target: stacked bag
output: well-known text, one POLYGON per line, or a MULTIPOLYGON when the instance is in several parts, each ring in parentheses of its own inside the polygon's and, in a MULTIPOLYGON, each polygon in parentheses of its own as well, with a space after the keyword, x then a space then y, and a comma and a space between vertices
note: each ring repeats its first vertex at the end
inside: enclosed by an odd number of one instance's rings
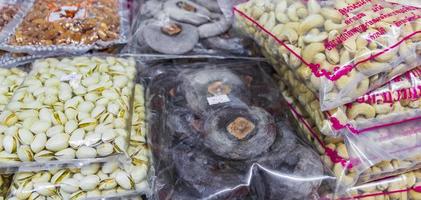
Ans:
MULTIPOLYGON (((338 179, 338 185, 335 193, 329 198, 363 198, 376 196, 374 190, 364 191, 357 189, 347 193, 352 188, 367 183, 376 185, 376 180, 405 173, 418 174, 410 171, 420 168, 420 154, 421 134, 418 124, 421 118, 420 108, 421 22, 421 7, 378 1, 290 1, 252 0, 237 5, 234 9, 238 29, 253 39, 260 45, 262 53, 271 63, 278 73, 278 79, 289 107, 296 118, 295 122, 302 131, 304 137, 310 140, 320 152, 326 166, 330 168, 338 179), (366 192, 374 194, 364 196, 366 192)), ((419 188, 416 183, 420 180, 416 175, 408 184, 392 185, 384 190, 392 193, 407 192, 411 195, 396 199, 417 199, 419 188)), ((385 192, 377 191, 380 196, 385 192)))

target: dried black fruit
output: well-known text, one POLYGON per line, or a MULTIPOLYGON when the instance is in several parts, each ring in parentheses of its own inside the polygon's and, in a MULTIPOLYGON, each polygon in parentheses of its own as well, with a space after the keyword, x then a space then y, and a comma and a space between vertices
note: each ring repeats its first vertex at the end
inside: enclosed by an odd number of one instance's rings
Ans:
POLYGON ((232 159, 248 159, 259 155, 268 149, 274 141, 277 133, 273 117, 263 109, 256 107, 245 108, 239 107, 227 107, 216 111, 209 114, 209 118, 205 121, 204 130, 204 144, 216 154, 222 157, 232 159))
POLYGON ((169 22, 162 24, 162 22, 157 21, 154 23, 150 23, 146 25, 143 31, 143 36, 147 45, 151 47, 152 49, 161 53, 170 54, 183 54, 192 50, 199 40, 199 34, 197 28, 191 25, 177 22, 169 22))

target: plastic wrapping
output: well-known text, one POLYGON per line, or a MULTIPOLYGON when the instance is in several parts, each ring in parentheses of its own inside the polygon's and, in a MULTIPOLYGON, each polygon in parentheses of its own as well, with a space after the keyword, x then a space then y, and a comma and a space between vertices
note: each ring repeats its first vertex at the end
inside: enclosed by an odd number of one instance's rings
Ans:
MULTIPOLYGON (((24 0, 5 0, 0 2, 0 13, 2 14, 0 17, 0 40, 8 33, 6 33, 13 25, 14 18, 18 17, 19 13, 23 12, 22 10, 25 6, 22 4, 24 0)), ((0 50, 0 57, 2 53, 0 50)))
MULTIPOLYGON (((293 97, 287 88, 282 93, 293 115, 292 120, 301 131, 302 136, 310 141, 318 150, 325 166, 329 167, 338 179, 336 194, 342 194, 347 189, 356 184, 366 183, 372 181, 395 175, 415 169, 419 168, 419 158, 407 159, 398 159, 384 160, 380 162, 374 162, 366 161, 372 165, 367 166, 367 163, 362 163, 358 161, 362 158, 356 159, 355 158, 349 149, 349 145, 344 140, 344 138, 326 136, 322 134, 315 124, 311 116, 299 102, 293 97)), ((288 88, 287 85, 280 81, 281 87, 288 88)), ((416 150, 412 153, 416 154, 416 150)))
POLYGON ((134 32, 130 47, 131 53, 154 54, 187 55, 250 55, 254 54, 250 47, 254 44, 251 40, 238 36, 232 28, 232 18, 225 16, 220 7, 220 3, 216 0, 150 0, 141 1, 140 8, 137 19, 133 26, 134 32))
POLYGON ((416 170, 397 176, 388 178, 370 183, 365 184, 353 187, 347 190, 346 194, 337 196, 333 195, 322 198, 320 200, 329 200, 333 199, 342 200, 349 200, 360 199, 364 200, 373 199, 384 199, 407 200, 416 200, 421 199, 421 170, 416 170))
POLYGON ((353 101, 368 92, 377 88, 401 74, 421 64, 421 36, 421 8, 389 3, 382 0, 368 1, 360 1, 349 3, 339 0, 317 1, 318 0, 300 1, 251 0, 234 8, 239 29, 255 39, 260 46, 267 52, 266 56, 275 65, 280 62, 287 65, 305 84, 309 88, 319 96, 322 110, 329 110, 353 101))
POLYGON ((101 49, 116 44, 126 43, 128 38, 129 30, 129 21, 126 7, 127 5, 125 0, 102 0, 94 1, 72 0, 32 0, 24 3, 31 8, 24 12, 24 17, 18 18, 13 27, 9 29, 7 37, 1 41, 0 48, 13 52, 23 52, 32 54, 65 52, 72 53, 79 52, 83 53, 91 49, 101 49))
POLYGON ((129 130, 128 126, 131 116, 134 82, 134 78, 136 71, 134 58, 100 57, 72 57, 59 59, 53 58, 38 60, 33 63, 31 72, 17 89, 5 109, 0 115, 1 124, 0 135, 2 139, 3 148, 0 152, 0 168, 6 170, 14 170, 18 167, 29 169, 33 167, 45 167, 57 164, 81 164, 105 159, 126 152, 129 138, 129 130))
POLYGON ((324 168, 316 154, 296 137, 289 127, 283 122, 279 122, 279 115, 284 108, 280 106, 280 95, 275 83, 263 72, 258 63, 245 61, 228 64, 220 64, 200 63, 193 65, 170 66, 166 65, 152 67, 145 75, 150 77, 150 84, 147 91, 150 140, 156 175, 153 188, 157 199, 300 199, 317 199, 326 188, 322 182, 334 181, 333 177, 324 172, 324 168))
POLYGON ((8 198, 26 199, 38 196, 45 198, 74 199, 94 198, 109 199, 125 199, 129 197, 140 197, 140 195, 145 195, 150 196, 150 189, 148 181, 148 172, 150 165, 149 156, 150 158, 150 152, 146 142, 145 115, 144 90, 142 85, 136 83, 135 88, 135 93, 131 135, 128 151, 130 158, 127 162, 117 161, 113 161, 105 163, 97 163, 88 165, 81 168, 53 169, 46 171, 40 171, 35 173, 29 172, 20 172, 15 175, 13 182, 13 186, 9 193, 8 198))
POLYGON ((292 88, 298 88, 292 92, 301 104, 305 106, 306 111, 311 114, 318 128, 323 134, 331 136, 337 136, 342 132, 348 132, 359 135, 378 129, 382 127, 387 127, 402 123, 409 121, 419 120, 421 115, 421 89, 421 67, 418 67, 396 78, 389 83, 371 92, 360 97, 353 102, 328 111, 322 112, 319 107, 319 101, 316 95, 301 82, 295 78, 292 71, 284 65, 275 66, 281 75, 282 80, 292 88))

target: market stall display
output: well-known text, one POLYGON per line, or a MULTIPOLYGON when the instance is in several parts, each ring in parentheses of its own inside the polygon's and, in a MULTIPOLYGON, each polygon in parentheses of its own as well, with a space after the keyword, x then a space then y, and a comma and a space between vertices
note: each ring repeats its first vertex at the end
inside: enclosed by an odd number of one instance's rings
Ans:
POLYGON ((218 199, 222 198, 237 199, 256 197, 267 199, 317 199, 322 182, 333 179, 325 172, 317 155, 296 137, 289 127, 279 120, 279 114, 283 108, 279 107, 280 97, 275 84, 261 69, 258 63, 248 62, 236 62, 229 64, 209 64, 201 63, 183 66, 171 65, 154 66, 145 74, 151 76, 147 94, 151 146, 156 174, 154 190, 156 199, 194 199, 201 198, 218 199))
POLYGON ((245 33, 256 40, 260 47, 267 52, 266 57, 275 65, 281 62, 289 67, 295 76, 305 83, 308 88, 318 95, 321 104, 320 108, 324 111, 349 103, 368 92, 377 88, 396 77, 420 65, 421 8, 385 2, 381 0, 371 1, 346 2, 341 0, 330 0, 320 2, 316 0, 302 1, 282 1, 251 0, 235 7, 234 10, 238 27, 245 33))

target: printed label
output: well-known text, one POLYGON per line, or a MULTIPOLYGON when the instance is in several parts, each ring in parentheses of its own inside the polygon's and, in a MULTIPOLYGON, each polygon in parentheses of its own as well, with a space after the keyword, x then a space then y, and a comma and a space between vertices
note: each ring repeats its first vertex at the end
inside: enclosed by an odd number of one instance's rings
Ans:
POLYGON ((226 95, 220 95, 216 96, 208 97, 207 100, 209 105, 221 104, 222 103, 230 102, 230 100, 228 96, 226 95))
POLYGON ((87 9, 92 3, 92 0, 86 0, 88 1, 83 1, 80 3, 71 4, 65 5, 61 5, 55 2, 54 3, 50 3, 48 6, 51 11, 51 12, 48 16, 48 21, 52 22, 60 20, 73 19, 81 19, 86 18, 88 14, 87 9))

